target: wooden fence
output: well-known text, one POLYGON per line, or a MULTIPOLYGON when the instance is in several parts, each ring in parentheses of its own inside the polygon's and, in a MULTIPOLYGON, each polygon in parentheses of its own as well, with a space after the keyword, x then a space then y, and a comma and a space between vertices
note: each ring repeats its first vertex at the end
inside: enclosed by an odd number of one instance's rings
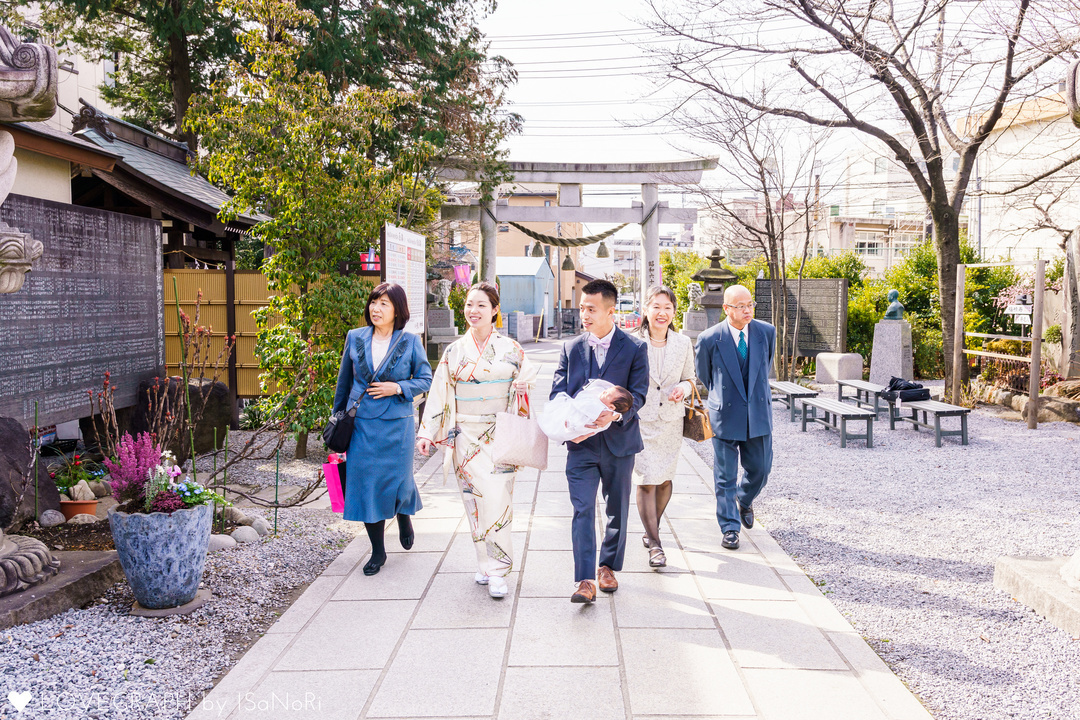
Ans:
POLYGON ((200 324, 212 330, 211 351, 214 358, 222 348, 227 335, 236 335, 236 346, 225 381, 235 397, 249 398, 261 396, 259 381, 259 364, 254 352, 258 329, 251 312, 265 306, 270 295, 265 277, 257 271, 236 271, 232 274, 222 270, 166 269, 164 275, 165 358, 169 374, 179 373, 180 349, 173 282, 176 278, 176 292, 179 296, 181 310, 190 316, 194 315, 196 298, 201 289, 200 324))

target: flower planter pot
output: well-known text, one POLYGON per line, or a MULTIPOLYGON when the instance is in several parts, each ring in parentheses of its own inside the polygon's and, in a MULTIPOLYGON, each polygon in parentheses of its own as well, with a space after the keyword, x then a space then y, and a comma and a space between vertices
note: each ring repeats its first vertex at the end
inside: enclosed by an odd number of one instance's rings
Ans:
POLYGON ((201 505, 176 511, 172 513, 130 514, 110 508, 108 515, 111 531, 120 562, 136 600, 145 608, 158 609, 177 607, 190 601, 195 597, 203 573, 211 531, 212 505, 201 505))
POLYGON ((98 499, 85 501, 75 500, 60 500, 60 508, 66 520, 71 520, 75 515, 82 514, 86 514, 95 515, 98 503, 98 499))

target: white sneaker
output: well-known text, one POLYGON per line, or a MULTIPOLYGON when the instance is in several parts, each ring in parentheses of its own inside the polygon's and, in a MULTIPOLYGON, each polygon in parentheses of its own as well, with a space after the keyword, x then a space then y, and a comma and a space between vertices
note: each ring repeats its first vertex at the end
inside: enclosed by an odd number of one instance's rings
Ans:
POLYGON ((493 598, 502 598, 506 596, 508 592, 508 586, 505 578, 501 577, 492 576, 488 578, 488 585, 489 595, 493 598))
POLYGON ((489 581, 489 576, 482 572, 478 571, 475 575, 475 582, 480 585, 488 585, 489 581))

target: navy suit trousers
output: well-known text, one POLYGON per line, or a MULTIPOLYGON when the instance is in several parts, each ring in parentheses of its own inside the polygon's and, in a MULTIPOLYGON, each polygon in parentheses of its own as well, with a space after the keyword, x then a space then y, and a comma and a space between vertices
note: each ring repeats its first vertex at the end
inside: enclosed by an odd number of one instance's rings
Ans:
POLYGON ((740 441, 722 439, 716 436, 712 438, 714 453, 714 480, 717 503, 717 518, 722 532, 739 531, 741 524, 737 505, 749 508, 766 484, 772 463, 772 451, 771 434, 740 441), (740 459, 744 470, 742 481, 738 483, 738 474, 740 459))
POLYGON ((605 502, 606 528, 599 555, 599 564, 620 572, 623 564, 632 484, 631 478, 635 457, 631 455, 621 457, 613 455, 602 441, 575 446, 571 444, 565 467, 573 510, 572 530, 576 583, 586 579, 595 580, 597 567, 595 514, 597 490, 601 489, 605 502))

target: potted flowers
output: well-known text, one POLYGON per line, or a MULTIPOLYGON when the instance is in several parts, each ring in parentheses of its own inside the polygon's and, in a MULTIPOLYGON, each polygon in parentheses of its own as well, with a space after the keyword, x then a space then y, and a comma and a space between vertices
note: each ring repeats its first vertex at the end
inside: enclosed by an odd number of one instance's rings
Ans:
POLYGON ((49 476, 53 479, 58 491, 66 498, 60 500, 61 510, 67 521, 79 514, 96 515, 98 501, 87 485, 95 476, 95 463, 86 460, 77 452, 70 460, 66 459, 64 463, 55 470, 50 470, 49 476))
POLYGON ((117 459, 105 463, 110 472, 113 493, 119 505, 109 511, 110 527, 120 562, 137 601, 143 608, 156 609, 179 607, 195 598, 203 572, 211 529, 212 503, 229 504, 225 499, 182 474, 172 455, 154 444, 150 435, 143 432, 137 439, 126 433, 117 445, 117 459))

